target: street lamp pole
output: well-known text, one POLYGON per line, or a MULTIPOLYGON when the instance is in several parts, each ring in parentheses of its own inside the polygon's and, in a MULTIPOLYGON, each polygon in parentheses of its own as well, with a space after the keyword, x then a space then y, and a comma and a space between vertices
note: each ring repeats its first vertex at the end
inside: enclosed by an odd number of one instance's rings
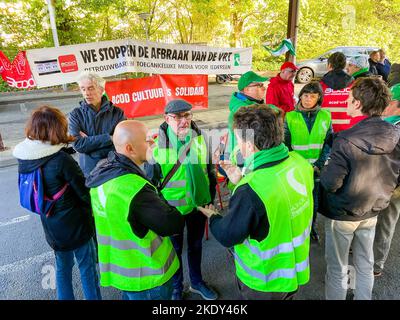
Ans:
MULTIPOLYGON (((149 40, 149 30, 148 19, 151 15, 151 14, 147 12, 142 12, 144 13, 139 13, 138 15, 145 23, 146 40, 147 43, 149 40)), ((152 73, 148 74, 151 76, 152 76, 152 73)))
POLYGON ((148 19, 151 15, 150 13, 144 12, 143 13, 139 13, 138 15, 145 23, 146 40, 147 41, 149 40, 148 19))
MULTIPOLYGON (((55 47, 59 47, 59 42, 56 24, 55 13, 55 12, 53 4, 53 0, 47 0, 48 8, 50 19, 50 23, 52 31, 53 38, 54 44, 55 47)), ((63 91, 67 91, 67 85, 65 84, 62 85, 63 91)))

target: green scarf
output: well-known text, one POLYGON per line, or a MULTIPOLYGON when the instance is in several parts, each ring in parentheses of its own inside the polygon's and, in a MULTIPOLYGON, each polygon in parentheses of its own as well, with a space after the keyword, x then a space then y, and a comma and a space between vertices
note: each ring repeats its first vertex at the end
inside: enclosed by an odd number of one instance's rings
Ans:
POLYGON ((245 159, 244 168, 244 172, 247 174, 253 171, 264 164, 273 162, 281 160, 289 156, 289 151, 287 147, 283 142, 279 146, 257 152, 245 159))
POLYGON ((388 122, 396 125, 396 124, 400 122, 400 115, 393 115, 395 116, 390 116, 383 119, 388 122))
MULTIPOLYGON (((190 148, 188 155, 181 165, 185 168, 186 172, 187 182, 189 184, 190 196, 189 202, 191 200, 193 207, 201 206, 211 203, 211 198, 209 184, 206 179, 204 172, 200 163, 191 164, 190 159, 200 159, 193 148, 190 148)), ((167 134, 170 141, 173 146, 178 152, 178 157, 185 148, 192 138, 192 130, 190 130, 183 141, 181 141, 168 125, 167 134)))
POLYGON ((358 76, 358 75, 369 71, 369 68, 367 67, 362 69, 361 69, 353 74, 352 76, 354 77, 358 76))

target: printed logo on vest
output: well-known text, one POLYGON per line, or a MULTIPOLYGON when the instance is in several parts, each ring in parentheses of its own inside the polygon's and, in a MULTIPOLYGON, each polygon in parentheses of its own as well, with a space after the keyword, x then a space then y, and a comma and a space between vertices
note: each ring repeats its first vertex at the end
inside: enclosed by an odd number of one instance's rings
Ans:
POLYGON ((294 172, 295 168, 292 168, 286 175, 287 180, 290 186, 298 193, 304 196, 307 196, 307 191, 306 186, 297 181, 295 177, 294 176, 294 172))
POLYGON ((329 131, 328 130, 327 126, 326 121, 323 121, 321 124, 322 127, 324 131, 325 132, 329 131))
POLYGON ((104 217, 108 216, 107 215, 105 210, 106 204, 106 197, 104 192, 103 185, 100 185, 97 190, 98 190, 98 194, 100 206, 97 209, 98 215, 104 217))

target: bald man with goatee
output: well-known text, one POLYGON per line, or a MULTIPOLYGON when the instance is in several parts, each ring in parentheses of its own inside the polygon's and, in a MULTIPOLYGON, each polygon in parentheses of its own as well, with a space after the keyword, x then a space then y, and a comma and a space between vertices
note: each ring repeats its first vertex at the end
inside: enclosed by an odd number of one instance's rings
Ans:
POLYGON ((111 286, 123 291, 123 298, 131 300, 170 300, 172 295, 172 277, 179 268, 179 262, 169 237, 182 232, 183 226, 183 217, 176 209, 159 197, 155 187, 148 181, 140 167, 146 160, 151 151, 152 140, 148 135, 148 130, 143 123, 133 120, 126 120, 118 124, 113 135, 113 143, 116 151, 110 151, 107 158, 98 163, 87 179, 86 185, 91 188, 91 199, 97 234, 100 274, 100 284, 105 287, 111 286))

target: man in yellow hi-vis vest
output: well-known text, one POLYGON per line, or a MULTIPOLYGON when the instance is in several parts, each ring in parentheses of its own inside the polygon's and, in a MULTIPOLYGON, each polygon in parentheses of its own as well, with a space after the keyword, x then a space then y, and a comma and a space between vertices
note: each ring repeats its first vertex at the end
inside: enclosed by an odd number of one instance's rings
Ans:
MULTIPOLYGON (((177 99, 169 102, 165 108, 165 121, 160 127, 159 133, 153 153, 155 163, 147 168, 147 175, 159 189, 165 199, 170 205, 175 206, 184 218, 187 230, 188 256, 190 283, 189 291, 200 294, 206 300, 217 300, 217 293, 204 282, 201 273, 202 247, 202 240, 205 228, 206 217, 197 211, 197 207, 211 203, 215 196, 215 190, 216 180, 213 166, 211 162, 211 152, 204 134, 192 120, 193 116, 191 111, 192 105, 183 99, 177 99)), ((174 277, 174 285, 173 300, 181 300, 183 296, 183 273, 182 266, 174 277)), ((183 229, 181 234, 170 237, 180 260, 182 255, 183 245, 183 229)))
POLYGON ((100 282, 103 287, 111 286, 123 291, 123 298, 131 300, 169 300, 172 296, 172 278, 179 268, 179 260, 168 236, 181 233, 183 228, 183 219, 181 215, 175 208, 170 206, 158 196, 156 189, 147 179, 140 167, 147 159, 151 152, 150 145, 153 141, 147 135, 147 128, 139 121, 129 120, 118 123, 114 133, 113 140, 116 151, 110 151, 107 158, 99 162, 88 178, 86 183, 91 189, 90 193, 97 235, 100 273, 101 277, 100 282))
POLYGON ((310 237, 313 209, 313 168, 302 156, 294 152, 289 152, 287 147, 283 144, 283 125, 279 115, 281 111, 265 105, 248 108, 240 108, 234 117, 234 127, 240 149, 245 159, 243 177, 237 168, 226 162, 221 162, 231 181, 237 184, 230 200, 228 213, 222 217, 209 207, 199 209, 210 218, 210 229, 217 240, 226 247, 233 247, 238 288, 243 299, 292 299, 299 287, 309 282, 310 272, 309 257, 310 237))

